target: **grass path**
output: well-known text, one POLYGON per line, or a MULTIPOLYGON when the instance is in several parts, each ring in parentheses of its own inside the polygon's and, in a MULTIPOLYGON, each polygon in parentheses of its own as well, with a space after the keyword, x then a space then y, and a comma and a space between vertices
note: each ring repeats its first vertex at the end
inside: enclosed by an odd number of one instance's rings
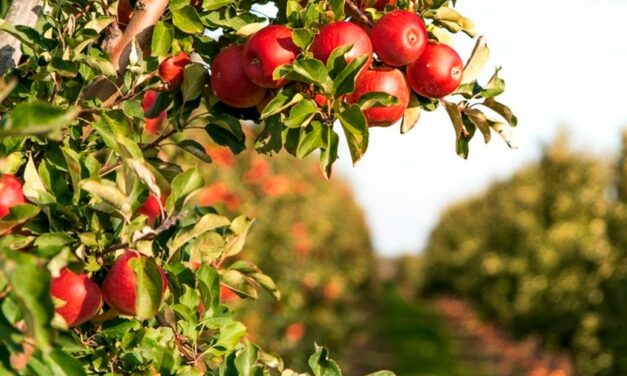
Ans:
POLYGON ((362 375, 381 369, 393 370, 398 376, 494 376, 491 359, 483 358, 480 350, 466 337, 444 322, 443 318, 426 303, 409 303, 391 286, 387 286, 381 295, 381 299, 376 306, 372 307, 370 327, 367 344, 355 350, 348 359, 351 371, 348 375, 362 375))

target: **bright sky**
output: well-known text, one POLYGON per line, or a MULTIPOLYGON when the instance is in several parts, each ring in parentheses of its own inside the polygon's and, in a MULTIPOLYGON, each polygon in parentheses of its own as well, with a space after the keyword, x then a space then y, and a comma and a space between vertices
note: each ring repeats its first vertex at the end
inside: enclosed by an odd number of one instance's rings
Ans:
MULTIPOLYGON (((627 29, 624 25, 627 14, 627 0, 526 0, 459 0, 457 9, 476 23, 479 33, 487 35, 492 54, 489 64, 503 66, 502 75, 508 83, 507 92, 500 99, 514 109, 520 121, 515 133, 519 150, 509 150, 497 135, 489 145, 484 145, 479 134, 473 141, 469 160, 465 161, 457 157, 454 150, 454 132, 444 111, 424 114, 418 126, 407 135, 400 136, 398 127, 372 130, 368 152, 355 168, 351 166, 347 148, 341 151, 340 172, 350 179, 360 203, 365 208, 376 248, 383 255, 421 251, 443 208, 459 199, 479 191, 496 179, 507 176, 519 167, 538 157, 542 147, 564 126, 572 132, 574 145, 583 150, 591 149, 598 153, 609 153, 618 150, 620 130, 627 124, 627 29)), ((464 60, 468 57, 473 45, 464 35, 458 35, 454 41, 464 60)))

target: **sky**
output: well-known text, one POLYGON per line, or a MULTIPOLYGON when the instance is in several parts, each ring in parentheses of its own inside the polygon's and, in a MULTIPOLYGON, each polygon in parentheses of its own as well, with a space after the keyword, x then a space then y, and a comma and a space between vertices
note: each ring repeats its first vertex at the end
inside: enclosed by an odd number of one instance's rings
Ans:
MULTIPOLYGON (((627 28, 623 27, 627 11, 626 0, 526 0, 458 0, 457 9, 475 22, 478 32, 486 36, 492 56, 485 69, 488 77, 492 72, 492 66, 502 66, 501 76, 507 81, 507 91, 498 99, 511 107, 519 118, 519 125, 515 130, 515 138, 519 148, 511 151, 497 135, 487 146, 479 135, 472 141, 469 160, 460 159, 455 153, 453 128, 443 109, 433 113, 424 113, 418 125, 408 134, 400 136, 399 127, 371 129, 369 149, 363 159, 353 167, 346 147, 340 151, 339 171, 353 186, 357 199, 365 211, 377 252, 387 256, 419 252, 424 246, 443 209, 462 198, 479 193, 494 181, 508 177, 520 167, 538 158, 543 147, 561 130, 567 131, 575 148, 603 155, 617 152, 620 142, 620 132, 627 124, 627 28)), ((465 61, 475 43, 461 33, 454 38, 456 48, 465 61)))

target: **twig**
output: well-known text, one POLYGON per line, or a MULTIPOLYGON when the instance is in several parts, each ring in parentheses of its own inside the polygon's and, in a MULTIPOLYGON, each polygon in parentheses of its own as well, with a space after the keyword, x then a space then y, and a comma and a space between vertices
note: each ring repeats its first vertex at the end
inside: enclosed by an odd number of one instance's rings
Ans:
POLYGON ((161 313, 157 313, 155 317, 161 326, 168 327, 172 329, 174 333, 174 340, 176 345, 183 357, 187 360, 189 364, 193 364, 195 361, 194 351, 186 338, 178 334, 176 328, 169 324, 165 319, 161 313))
POLYGON ((348 0, 344 3, 349 7, 351 17, 355 17, 359 18, 359 20, 370 28, 372 28, 373 24, 373 23, 363 11, 355 4, 353 0, 348 0))
MULTIPOLYGON (((180 219, 187 215, 187 211, 184 210, 179 213, 173 216, 169 217, 161 223, 161 225, 155 229, 151 229, 148 231, 140 235, 136 238, 132 239, 132 243, 135 243, 141 241, 154 239, 157 236, 168 230, 174 226, 180 219)), ((124 242, 122 243, 117 243, 112 245, 101 252, 100 255, 103 256, 121 249, 125 249, 131 246, 131 242, 124 242)))

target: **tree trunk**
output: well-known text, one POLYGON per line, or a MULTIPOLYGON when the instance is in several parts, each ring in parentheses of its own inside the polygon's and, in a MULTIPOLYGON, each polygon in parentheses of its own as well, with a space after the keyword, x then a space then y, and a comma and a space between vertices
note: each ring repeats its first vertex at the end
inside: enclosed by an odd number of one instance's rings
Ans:
MULTIPOLYGON (((8 10, 5 20, 14 26, 20 25, 32 27, 36 24, 37 19, 41 11, 43 4, 43 0, 13 0, 8 10)), ((0 32, 0 76, 3 76, 11 68, 16 67, 22 55, 20 47, 20 43, 17 39, 5 32, 0 32)))

